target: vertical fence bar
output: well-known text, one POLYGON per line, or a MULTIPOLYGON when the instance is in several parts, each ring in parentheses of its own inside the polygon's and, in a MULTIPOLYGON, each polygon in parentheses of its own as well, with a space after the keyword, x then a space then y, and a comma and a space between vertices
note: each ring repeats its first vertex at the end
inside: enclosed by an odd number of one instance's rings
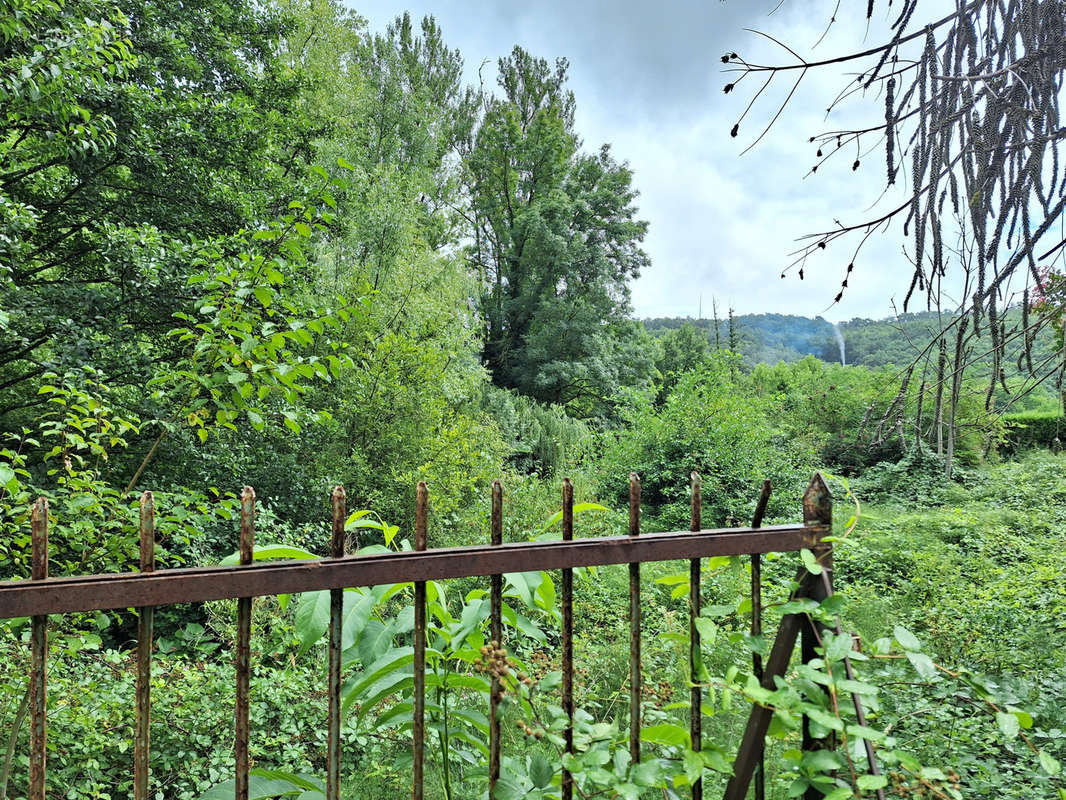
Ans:
MULTIPOLYGON (((344 589, 339 588, 330 590, 329 664, 328 691, 327 794, 327 800, 340 800, 341 726, 341 688, 343 603, 344 589)), ((331 557, 337 559, 344 558, 345 523, 347 515, 346 504, 346 494, 343 486, 336 486, 332 493, 332 524, 330 548, 331 557)))
MULTIPOLYGON (((151 680, 154 616, 154 606, 139 607, 136 700, 136 728, 134 748, 134 800, 148 800, 148 784, 150 769, 150 734, 151 680)), ((153 493, 145 491, 139 501, 140 571, 146 573, 155 571, 155 514, 153 493)))
MULTIPOLYGON (((828 487, 820 473, 815 473, 803 497, 803 520, 805 525, 832 525, 832 497, 828 487)), ((811 582, 808 598, 820 602, 824 600, 832 593, 833 552, 831 544, 819 544, 811 549, 824 571, 821 577, 807 576, 811 582)), ((801 631, 801 659, 805 664, 818 657, 815 649, 819 643, 821 626, 808 619, 801 631)), ((831 749, 835 746, 835 737, 816 738, 812 735, 808 717, 803 718, 801 747, 803 751, 831 749)), ((823 796, 820 790, 810 786, 804 796, 806 800, 817 800, 823 796)))
MULTIPOLYGON (((423 800, 424 784, 425 691, 426 582, 414 582, 414 618, 413 709, 412 732, 413 736, 412 789, 412 800, 423 800)), ((415 551, 424 551, 427 547, 428 490, 425 481, 420 481, 416 488, 415 551)))
MULTIPOLYGON (((751 634, 753 638, 762 636, 761 554, 752 554, 751 559, 751 634)), ((772 491, 771 481, 764 480, 760 495, 752 521, 752 529, 761 527, 772 491)), ((754 775, 754 800, 765 800, 765 755, 760 751, 754 775)), ((762 657, 758 652, 753 652, 752 657, 754 675, 761 685, 764 672, 763 668, 762 657)))
MULTIPOLYGON (((235 800, 248 800, 249 790, 249 743, 250 737, 249 714, 250 666, 250 647, 252 600, 251 596, 237 599, 236 690, 235 719, 235 800)), ((242 492, 240 526, 240 562, 243 566, 253 562, 254 535, 255 491, 247 485, 242 492)))
MULTIPOLYGON (((500 678, 495 669, 492 674, 490 694, 489 738, 489 799, 493 798, 497 782, 500 776, 500 731, 499 706, 502 695, 500 678)), ((496 574, 491 576, 490 638, 494 649, 503 647, 501 612, 502 598, 502 575, 496 574)), ((495 480, 492 485, 491 494, 491 544, 495 546, 502 544, 503 491, 501 481, 495 480)))
MULTIPOLYGON (((47 615, 32 616, 31 631, 30 710, 31 714, 29 800, 46 800, 46 697, 48 640, 47 633, 47 615)), ((45 580, 48 576, 48 546, 49 506, 46 498, 40 497, 33 507, 31 517, 32 555, 31 577, 35 580, 45 580)))
MULTIPOLYGON (((567 717, 567 723, 564 733, 564 752, 570 754, 574 752, 574 731, 573 726, 574 714, 573 678, 573 569, 563 569, 561 579, 561 605, 562 617, 561 624, 562 708, 567 717)), ((568 478, 564 478, 562 486, 562 540, 569 541, 573 539, 573 512, 574 502, 572 482, 568 478)), ((565 767, 562 772, 561 800, 573 800, 573 776, 565 767)))
MULTIPOLYGON (((692 750, 699 753, 702 749, 702 691, 698 681, 703 671, 702 666, 701 640, 696 621, 701 612, 701 573, 700 558, 690 559, 690 623, 689 627, 690 639, 689 665, 690 669, 690 736, 692 750)), ((690 475, 691 497, 690 531, 699 532, 702 528, 702 493, 701 478, 694 470, 690 475)), ((703 794, 702 776, 694 781, 691 788, 691 800, 702 800, 703 794)))
MULTIPOLYGON (((641 695, 642 691, 641 656, 640 563, 630 563, 629 569, 630 673, 630 729, 629 744, 631 763, 636 764, 640 762, 641 695)), ((641 515, 641 483, 636 473, 630 473, 629 510, 629 536, 639 536, 641 515)))

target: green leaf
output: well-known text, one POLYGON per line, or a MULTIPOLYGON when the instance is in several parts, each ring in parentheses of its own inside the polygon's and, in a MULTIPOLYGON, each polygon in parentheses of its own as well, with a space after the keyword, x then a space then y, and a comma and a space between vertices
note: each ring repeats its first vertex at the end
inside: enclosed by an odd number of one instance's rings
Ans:
POLYGON ((460 622, 451 641, 451 649, 456 650, 460 649, 467 636, 483 621, 488 618, 491 608, 491 602, 489 598, 483 598, 474 600, 464 606, 461 615, 460 622))
POLYGON ((896 640, 905 650, 912 651, 916 651, 921 649, 921 645, 919 641, 909 630, 902 626, 898 625, 894 627, 893 634, 896 640))
POLYGON ((302 655, 325 634, 330 622, 330 593, 327 589, 303 593, 297 606, 294 621, 296 634, 301 644, 300 655, 302 655))
POLYGON ((1041 767, 1046 774, 1053 776, 1059 774, 1061 770, 1061 765, 1055 758, 1045 751, 1042 750, 1038 752, 1038 759, 1041 767))
MULTIPOLYGON (((300 776, 276 772, 263 774, 262 770, 252 770, 249 775, 249 800, 267 800, 278 797, 291 797, 303 793, 306 788, 316 788, 300 776)), ((235 789, 235 780, 231 779, 216 785, 200 796, 198 800, 233 800, 235 789)))
POLYGON ((804 566, 810 574, 817 575, 821 574, 823 570, 822 566, 818 562, 812 551, 808 549, 800 549, 800 555, 804 566))
POLYGON ((543 576, 539 571, 518 573, 506 573, 504 577, 505 581, 514 590, 512 594, 518 597, 527 608, 534 608, 533 594, 539 586, 543 576))
POLYGON ((715 641, 719 630, 717 625, 711 620, 701 616, 695 618, 694 623, 697 630, 700 636, 701 644, 708 646, 712 645, 715 641))
POLYGON ((687 781, 690 785, 696 782, 702 775, 704 764, 701 753, 687 750, 683 754, 683 763, 685 774, 687 781))
MULTIPOLYGON (((596 503, 579 503, 574 505, 573 509, 574 515, 587 511, 608 511, 606 507, 596 503)), ((560 510, 554 514, 547 520, 543 526, 544 530, 550 528, 561 521, 564 513, 560 510)))
MULTIPOLYGON (((305 550, 287 545, 265 545, 253 547, 253 561, 260 561, 274 559, 301 560, 318 560, 318 556, 305 550)), ((220 561, 220 566, 232 566, 240 563, 240 555, 238 551, 220 561)))
POLYGON ((1030 730, 1033 727, 1034 721, 1031 715, 1024 711, 1014 710, 1010 710, 1017 718, 1021 728, 1026 730, 1030 730))
POLYGON ((274 299, 274 292, 268 288, 264 287, 256 287, 253 291, 255 298, 265 307, 269 307, 274 299))
POLYGON ((732 766, 723 753, 718 748, 710 747, 705 743, 704 748, 701 752, 704 764, 707 768, 725 775, 732 775, 733 771, 732 766))
POLYGON ((649 759, 635 765, 631 772, 631 779, 638 785, 647 787, 660 785, 662 778, 662 768, 659 759, 649 759))
POLYGON ((545 788, 549 786, 554 775, 554 771, 550 763, 541 754, 537 753, 531 757, 529 765, 529 777, 533 784, 537 788, 545 788))
MULTIPOLYGON (((817 709, 809 709, 806 713, 809 718, 814 721, 831 730, 838 731, 842 731, 844 727, 843 723, 838 717, 831 713, 817 709)), ((826 752, 824 751, 815 751, 818 752, 826 752)))
POLYGON ((535 591, 534 598, 536 605, 545 612, 550 612, 554 610, 556 597, 556 592, 553 580, 548 574, 542 572, 540 584, 535 591))
POLYGON ((995 716, 999 727, 1003 734, 1008 738, 1016 738, 1020 729, 1019 720, 1013 713, 1005 712, 997 712, 995 716))
POLYGON ((804 753, 802 757, 802 765, 813 772, 831 772, 843 766, 841 759, 836 752, 825 750, 817 750, 804 753))
POLYGON ((357 642, 367 624, 375 604, 374 596, 368 592, 356 590, 345 591, 342 624, 342 651, 346 651, 357 642))
POLYGON ((665 746, 690 748, 690 735, 688 730, 676 724, 665 723, 643 728, 640 733, 641 740, 651 743, 665 746))
POLYGON ((392 635, 388 627, 379 620, 372 619, 367 622, 362 634, 359 639, 358 648, 360 660, 365 665, 369 665, 381 658, 388 650, 392 641, 392 635))
POLYGON ((345 523, 345 530, 348 530, 353 527, 355 522, 370 514, 372 512, 366 508, 352 513, 347 519, 345 523))
POLYGON ((13 493, 17 487, 18 483, 14 469, 6 464, 0 464, 0 486, 13 493))
POLYGON ((414 652, 412 647, 404 647, 390 650, 361 673, 351 678, 345 685, 343 691, 345 709, 349 706, 351 702, 362 699, 362 695, 375 684, 391 672, 397 672, 413 662, 414 652))
POLYGON ((527 792, 518 784, 507 778, 501 777, 497 782, 493 794, 493 800, 526 800, 527 792))
POLYGON ((937 671, 934 663, 926 654, 908 651, 907 650, 906 655, 911 664, 921 677, 927 680, 932 680, 937 677, 937 671))
POLYGON ((824 654, 827 661, 839 661, 844 659, 851 651, 853 638, 848 634, 837 635, 827 631, 823 636, 824 654))
POLYGON ((857 785, 859 789, 866 791, 874 791, 878 789, 883 788, 888 785, 888 780, 886 776, 882 775, 868 775, 859 776, 857 780, 857 785))

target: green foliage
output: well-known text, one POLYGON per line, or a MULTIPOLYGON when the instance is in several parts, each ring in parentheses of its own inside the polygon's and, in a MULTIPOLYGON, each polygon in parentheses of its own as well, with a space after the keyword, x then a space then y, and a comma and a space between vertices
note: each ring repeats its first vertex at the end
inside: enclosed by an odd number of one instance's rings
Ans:
MULTIPOLYGON (((954 458, 973 468, 944 483, 933 410, 935 393, 917 378, 900 394, 894 368, 914 356, 909 340, 934 322, 928 315, 843 324, 849 360, 875 366, 841 368, 829 323, 768 315, 732 318, 728 330, 711 331, 712 321, 668 321, 658 342, 628 318, 628 280, 647 264, 631 171, 608 150, 580 151, 565 60, 551 65, 517 48, 502 62, 497 96, 462 87, 463 62, 434 21, 401 17, 379 34, 333 0, 299 3, 0 0, 0 98, 4 106, 0 186, 0 578, 28 575, 30 503, 41 494, 51 502, 52 574, 131 570, 136 564, 136 486, 156 490, 160 566, 207 563, 234 549, 237 485, 250 482, 259 492, 257 559, 318 557, 326 540, 322 502, 330 485, 345 483, 351 503, 382 514, 353 514, 349 534, 364 554, 408 546, 414 482, 430 482, 437 545, 484 541, 488 482, 504 473, 506 540, 558 536, 559 477, 574 478, 580 537, 623 533, 627 473, 642 476, 647 529, 688 527, 688 471, 703 475, 706 525, 746 521, 763 478, 776 484, 771 515, 795 516, 797 496, 815 463, 859 473, 856 491, 880 505, 838 549, 837 582, 848 591, 824 607, 787 601, 795 559, 766 559, 768 624, 790 610, 833 624, 837 610, 871 642, 860 652, 850 636, 824 635, 816 662, 797 668, 771 690, 754 684, 746 667, 767 642, 749 637, 743 559, 706 559, 700 669, 687 673, 687 574, 668 564, 645 569, 645 668, 645 759, 630 764, 624 739, 626 682, 625 569, 577 573, 577 751, 567 762, 585 795, 682 797, 698 775, 715 790, 730 770, 726 751, 753 701, 775 708, 770 789, 781 797, 814 787, 830 797, 870 796, 881 781, 857 768, 863 738, 875 739, 896 793, 1016 798, 1054 793, 1063 750, 1063 532, 1061 463, 1047 454, 977 470, 998 432, 985 413, 985 387, 964 381, 955 419, 954 458), (707 747, 697 755, 677 711, 693 680, 704 686, 707 747), (840 750, 805 753, 795 747, 802 716, 848 740, 840 750), (871 711, 867 731, 836 698, 855 691, 871 711), (710 331, 737 352, 709 354, 710 331), (845 655, 862 672, 856 684, 841 675, 845 655)), ((558 792, 561 732, 554 576, 519 572, 506 577, 505 642, 488 642, 486 589, 479 580, 429 585, 430 771, 445 798, 476 796, 483 785, 490 677, 502 675, 505 752, 500 797, 551 798, 558 792)), ((159 611, 156 667, 153 792, 177 800, 230 793, 228 742, 232 603, 159 611)), ((113 732, 131 724, 133 614, 66 615, 53 630, 49 762, 56 788, 75 800, 129 795, 128 754, 113 732)), ((253 691, 253 795, 321 797, 324 704, 319 696, 328 593, 256 601, 253 691)), ((407 791, 413 618, 410 584, 344 591, 345 751, 348 797, 392 797, 407 791)), ((0 625, 0 726, 19 747, 12 792, 24 792, 25 624, 0 625)), ((1014 442, 1044 440, 1062 417, 1013 419, 1014 442)), ((1032 396, 1012 407, 1039 409, 1048 397, 1032 396)))
POLYGON ((903 448, 897 436, 890 436, 880 442, 873 442, 878 417, 885 413, 897 389, 898 375, 894 370, 873 370, 822 363, 812 356, 794 363, 759 364, 752 371, 750 377, 751 392, 777 405, 779 425, 793 437, 819 450, 821 461, 847 473, 879 461, 898 458, 903 448))
MULTIPOLYGON (((250 239, 271 243, 264 253, 250 248, 228 261, 221 251, 209 252, 195 262, 204 269, 189 276, 188 283, 198 294, 195 313, 175 312, 175 319, 184 324, 168 332, 183 348, 178 361, 150 383, 165 395, 187 395, 179 408, 202 442, 207 440, 210 428, 216 425, 236 430, 235 422, 242 413, 254 430, 262 431, 272 410, 290 431, 300 434, 301 399, 313 379, 331 382, 353 363, 345 342, 334 335, 353 315, 353 307, 338 296, 339 308, 306 308, 282 295, 284 285, 293 280, 305 264, 305 243, 312 235, 312 225, 321 228, 334 219, 326 208, 308 208, 302 201, 291 201, 290 212, 266 229, 255 232, 250 239)), ((309 415, 316 420, 324 418, 321 412, 309 415)), ((333 178, 331 185, 344 186, 343 182, 333 178)))
POLYGON ((939 505, 959 496, 958 486, 944 478, 944 461, 923 444, 908 451, 896 461, 883 461, 868 468, 855 481, 856 490, 866 501, 881 502, 902 502, 916 507, 939 505))
POLYGON ((644 501, 657 511, 661 525, 686 527, 689 514, 688 477, 691 470, 699 473, 703 479, 706 524, 723 524, 727 518, 742 520, 751 515, 759 486, 765 478, 773 480, 782 498, 788 496, 788 487, 796 487, 799 473, 806 473, 814 454, 778 435, 769 418, 773 405, 747 396, 733 380, 733 357, 717 353, 702 369, 683 375, 659 409, 635 399, 627 410, 626 428, 605 435, 599 473, 614 482, 601 487, 605 495, 621 498, 629 493, 623 477, 633 470, 641 477, 644 501), (781 459, 781 449, 789 454, 781 459))
MULTIPOLYGON (((73 800, 96 800, 132 796, 132 743, 127 735, 116 736, 116 730, 132 731, 135 707, 135 664, 124 651, 104 649, 96 642, 54 636, 50 654, 49 745, 48 761, 49 789, 73 800)), ((176 800, 192 800, 232 769, 232 704, 220 700, 232 694, 233 665, 203 652, 186 655, 180 652, 155 656, 152 689, 153 710, 151 791, 176 800)), ((272 660, 263 665, 263 641, 256 641, 251 690, 252 757, 257 763, 278 765, 297 774, 316 771, 313 753, 324 743, 325 707, 306 690, 318 677, 311 664, 290 665, 272 660)), ((0 686, 0 728, 7 735, 18 698, 25 689, 26 670, 7 670, 0 686)), ((23 726, 18 742, 18 757, 9 788, 11 797, 25 796, 29 726, 23 726)), ((26 666, 26 644, 6 636, 2 644, 5 663, 26 666)))
POLYGON ((647 255, 639 248, 648 224, 637 219, 631 171, 613 159, 606 144, 595 154, 581 154, 573 128, 574 96, 566 87, 567 70, 565 58, 552 65, 516 46, 510 56, 499 60, 499 82, 503 97, 485 96, 483 117, 469 145, 466 167, 475 233, 470 257, 482 281, 480 311, 486 327, 483 359, 498 387, 511 388, 542 401, 565 406, 580 417, 603 415, 617 386, 643 386, 651 375, 652 356, 642 330, 624 318, 630 307, 627 281, 647 265, 647 255))
POLYGON ((1004 415, 1006 443, 1013 449, 1017 450, 1029 447, 1061 447, 1061 439, 1066 430, 1066 419, 1059 412, 1023 412, 1004 415))
POLYGON ((568 416, 561 407, 542 404, 523 395, 487 386, 483 389, 482 406, 498 426, 509 451, 508 460, 512 467, 521 473, 558 474, 573 461, 578 449, 587 439, 590 432, 587 425, 568 416))

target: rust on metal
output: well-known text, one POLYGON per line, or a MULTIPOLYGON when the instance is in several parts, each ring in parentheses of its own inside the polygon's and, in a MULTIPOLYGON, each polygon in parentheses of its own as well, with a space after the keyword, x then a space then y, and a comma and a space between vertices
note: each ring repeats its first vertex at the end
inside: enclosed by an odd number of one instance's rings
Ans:
MULTIPOLYGON (((425 690, 426 593, 425 579, 414 582, 414 622, 413 707, 412 730, 413 739, 412 786, 412 800, 422 800, 424 789, 425 690)), ((416 488, 415 552, 426 551, 428 543, 427 519, 428 515, 428 490, 425 481, 420 481, 416 488)))
POLYGON ((821 473, 817 472, 812 478, 803 496, 803 519, 806 524, 831 524, 832 518, 832 495, 821 473))
MULTIPOLYGON (((641 695, 642 689, 641 648, 640 570, 640 562, 631 562, 629 566, 630 675, 630 701, 629 705, 630 719, 629 748, 631 763, 635 765, 640 762, 641 695)), ((630 473, 629 498, 629 536, 635 539, 640 535, 641 508, 641 484, 637 473, 630 473)))
MULTIPOLYGON (((690 684, 690 737, 692 750, 699 753, 702 749, 702 690, 699 682, 703 672, 702 663, 701 640, 696 622, 701 612, 701 572, 700 559, 690 559, 689 589, 690 621, 689 629, 690 639, 689 662, 690 684)), ((694 471, 690 474, 691 503, 690 530, 697 534, 702 528, 702 487, 700 475, 694 471)), ((692 800, 702 800, 703 794, 702 774, 692 783, 691 792, 692 800)))
MULTIPOLYGON (((499 706, 502 698, 501 680, 495 669, 492 674, 490 693, 489 738, 489 798, 494 797, 495 789, 500 776, 501 763, 499 706)), ((491 577, 490 606, 490 636, 492 648, 503 648, 501 611, 502 601, 502 576, 494 573, 491 577)), ((501 481, 495 479, 491 488, 491 521, 490 542, 492 546, 502 545, 503 493, 501 481)))
MULTIPOLYGON (((29 800, 46 800, 46 750, 47 738, 46 717, 47 653, 48 649, 47 616, 43 614, 33 615, 31 626, 30 714, 31 718, 30 747, 29 800)), ((41 496, 34 505, 31 514, 31 538, 32 555, 31 574, 33 580, 45 580, 48 576, 48 553, 49 507, 47 499, 41 496)))
MULTIPOLYGON (((745 800, 751 782, 763 753, 765 739, 774 711, 770 708, 756 704, 752 708, 733 767, 733 773, 727 784, 723 800, 745 800)), ((770 653, 765 664, 761 685, 768 690, 776 689, 775 678, 785 675, 801 629, 807 625, 807 616, 803 614, 789 614, 782 618, 770 653)), ((813 596, 815 589, 815 578, 803 569, 798 576, 799 587, 792 594, 790 600, 813 596)))
MULTIPOLYGON (((150 729, 152 653, 153 646, 154 606, 142 606, 138 608, 139 617, 138 630, 136 704, 136 727, 134 747, 134 800, 148 800, 148 782, 150 771, 150 729)), ((154 498, 152 492, 144 491, 139 502, 139 533, 140 573, 150 573, 155 571, 155 517, 154 498)))
MULTIPOLYGON (((751 634, 753 638, 761 637, 762 631, 761 554, 756 553, 751 555, 751 634)), ((772 491, 771 481, 764 480, 751 525, 754 530, 760 528, 766 512, 772 491)), ((765 800, 765 763, 764 754, 760 753, 754 777, 754 800, 765 800)), ((761 682, 763 675, 762 656, 757 652, 752 652, 753 675, 761 682)))
MULTIPOLYGON (((832 527, 832 495, 821 473, 815 473, 803 497, 803 520, 805 525, 832 527)), ((811 549, 822 569, 821 575, 811 582, 810 598, 821 603, 832 594, 833 553, 831 544, 820 542, 811 549)), ((818 658, 816 648, 820 646, 821 634, 825 627, 806 616, 801 632, 801 660, 805 664, 818 658)), ((836 740, 832 733, 825 737, 816 737, 812 734, 809 717, 803 718, 801 747, 803 751, 809 751, 835 748, 836 740)), ((811 786, 804 795, 805 800, 818 800, 823 794, 817 789, 811 786)))
MULTIPOLYGON (((736 759, 733 763, 733 773, 727 784, 723 800, 744 800, 753 775, 761 758, 765 739, 773 713, 772 709, 756 704, 753 708, 743 735, 736 759)), ((776 688, 773 682, 774 676, 783 676, 786 670, 799 633, 806 621, 804 615, 790 614, 782 618, 773 647, 766 663, 762 686, 768 689, 776 688)))
MULTIPOLYGON (((250 648, 252 595, 238 596, 237 607, 235 734, 235 800, 248 800, 249 786, 249 751, 250 729, 249 721, 250 679, 250 648)), ((254 537, 255 491, 247 486, 242 490, 240 524, 240 564, 246 567, 253 563, 254 537)))
POLYGON ((128 573, 0 582, 0 618, 194 602, 403 582, 489 576, 496 573, 562 569, 566 568, 792 551, 814 547, 829 530, 823 526, 792 525, 763 526, 760 530, 740 528, 704 530, 697 534, 686 531, 645 534, 638 537, 595 537, 564 541, 523 542, 434 549, 428 552, 394 552, 366 555, 356 559, 261 562, 252 565, 170 569, 150 574, 128 573))
MULTIPOLYGON (((326 800, 340 800, 341 738, 340 734, 341 718, 342 631, 343 627, 343 588, 330 589, 330 621, 329 626, 328 691, 327 789, 326 800)), ((332 520, 330 554, 332 559, 342 559, 345 554, 345 524, 347 516, 346 494, 343 486, 336 486, 332 494, 332 520)))
MULTIPOLYGON (((567 724, 564 730, 564 753, 573 754, 574 748, 573 641, 573 573, 571 568, 564 568, 561 575, 561 658, 562 680, 562 708, 567 718, 567 724)), ((564 478, 562 484, 562 541, 573 541, 573 510, 574 504, 573 487, 569 478, 564 478)), ((574 784, 572 774, 564 767, 561 778, 561 800, 572 800, 574 784)))
POLYGON ((759 499, 752 519, 751 528, 756 529, 761 528, 772 492, 772 485, 770 480, 764 480, 762 485, 759 499))

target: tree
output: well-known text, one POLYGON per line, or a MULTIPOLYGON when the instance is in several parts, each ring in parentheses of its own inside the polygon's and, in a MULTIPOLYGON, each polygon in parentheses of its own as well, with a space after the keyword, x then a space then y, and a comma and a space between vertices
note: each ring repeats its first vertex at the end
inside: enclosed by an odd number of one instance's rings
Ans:
POLYGON ((4 148, 0 171, 5 283, 0 286, 0 304, 12 334, 0 347, 0 417, 46 401, 36 393, 35 378, 49 370, 61 373, 91 362, 110 386, 143 386, 158 366, 175 358, 175 342, 167 337, 174 311, 190 311, 198 294, 185 284, 209 251, 231 255, 245 249, 245 243, 231 239, 242 231, 266 227, 302 189, 309 131, 292 104, 301 87, 300 74, 281 68, 273 50, 284 21, 275 11, 236 0, 172 4, 125 0, 103 3, 4 0, 3 73, 14 80, 4 91, 4 148))
MULTIPOLYGON (((849 238, 859 240, 838 262, 843 273, 836 303, 842 298, 853 270, 863 270, 862 244, 900 220, 911 239, 911 278, 903 306, 904 312, 915 295, 925 294, 927 306, 948 312, 943 329, 914 362, 929 370, 938 361, 938 391, 967 365, 957 360, 945 379, 944 349, 964 355, 967 326, 973 334, 988 326, 994 355, 986 403, 990 409, 996 382, 1007 388, 1002 364, 1007 342, 1016 338, 1028 350, 1042 319, 1029 320, 1030 294, 1041 286, 1039 262, 1063 255, 1066 240, 1052 243, 1066 205, 1066 163, 1059 159, 1059 144, 1066 134, 1059 121, 1059 105, 1066 62, 1066 4, 1059 0, 977 0, 957 3, 955 10, 939 19, 922 21, 916 0, 906 0, 896 9, 889 8, 890 32, 886 41, 865 50, 817 61, 806 60, 785 46, 795 63, 756 64, 733 52, 721 58, 739 77, 724 88, 727 93, 748 76, 765 77, 766 84, 795 74, 793 91, 810 71, 844 65, 858 75, 827 106, 831 110, 856 93, 873 98, 882 118, 854 129, 826 131, 810 137, 818 168, 837 155, 884 142, 886 187, 899 186, 903 198, 885 213, 812 233, 796 254, 795 267, 824 251, 832 253, 849 238), (1024 325, 1007 328, 1003 309, 1020 299, 1025 308, 1024 325), (959 285, 963 287, 962 300, 948 300, 959 285)), ((1034 377, 1030 386, 1061 370, 1055 365, 1034 377)), ((870 0, 865 11, 869 21, 878 4, 870 0)), ((857 155, 850 169, 864 167, 857 155)), ((737 136, 743 115, 731 132, 737 136)))
POLYGON ((662 382, 659 393, 659 400, 663 400, 671 388, 677 383, 681 376, 700 367, 710 356, 709 342, 705 330, 685 320, 678 328, 667 330, 659 340, 661 352, 657 361, 657 368, 662 377, 662 382))
POLYGON ((469 255, 483 282, 479 308, 486 328, 483 360, 497 385, 518 390, 539 400, 566 405, 580 415, 599 413, 618 384, 642 384, 651 372, 651 357, 634 345, 638 331, 627 320, 629 297, 628 281, 650 262, 640 246, 648 224, 637 219, 631 170, 614 160, 606 144, 593 154, 583 153, 573 127, 575 100, 566 85, 567 61, 560 59, 552 66, 516 47, 510 56, 499 61, 499 84, 504 95, 484 97, 482 118, 469 143, 466 162, 473 240, 469 255))

